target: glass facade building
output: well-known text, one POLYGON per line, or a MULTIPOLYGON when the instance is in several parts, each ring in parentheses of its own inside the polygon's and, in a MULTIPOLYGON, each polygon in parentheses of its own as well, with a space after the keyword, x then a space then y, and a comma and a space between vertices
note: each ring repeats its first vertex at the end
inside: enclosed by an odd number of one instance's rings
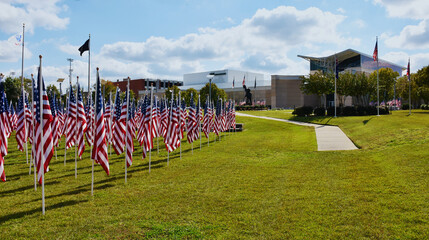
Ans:
MULTIPOLYGON (((310 63, 310 73, 316 71, 328 72, 330 71, 334 72, 336 66, 339 73, 346 70, 353 72, 361 72, 370 73, 377 70, 377 61, 373 60, 372 56, 362 53, 352 49, 347 49, 347 50, 325 57, 316 57, 297 55, 300 57, 309 61, 310 63)), ((391 68, 393 71, 398 72, 399 76, 402 76, 402 73, 406 68, 402 66, 389 62, 379 58, 378 65, 379 68, 391 68)))

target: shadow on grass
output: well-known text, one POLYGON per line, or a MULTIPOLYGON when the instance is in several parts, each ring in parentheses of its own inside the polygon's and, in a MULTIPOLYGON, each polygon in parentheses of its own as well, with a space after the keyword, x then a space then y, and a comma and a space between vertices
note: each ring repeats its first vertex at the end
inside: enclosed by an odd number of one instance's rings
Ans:
POLYGON ((368 119, 363 121, 363 124, 366 125, 370 120, 374 118, 375 117, 372 117, 368 119))
MULTIPOLYGON (((7 215, 0 217, 0 224, 10 220, 18 219, 24 217, 28 215, 34 214, 39 212, 40 213, 42 212, 41 208, 35 208, 35 209, 24 211, 19 212, 7 215)), ((70 201, 61 202, 53 205, 49 205, 46 207, 46 211, 47 211, 68 206, 71 206, 79 204, 85 202, 89 201, 87 200, 83 200, 79 201, 73 200, 68 200, 70 201)))
POLYGON ((331 116, 316 116, 304 117, 294 116, 288 119, 292 121, 311 123, 314 123, 324 125, 329 125, 329 122, 334 118, 331 116))
MULTIPOLYGON (((30 185, 18 188, 5 191, 1 192, 0 191, 0 196, 4 196, 4 195, 12 193, 15 194, 19 192, 27 190, 32 189, 34 188, 34 184, 32 184, 30 185)), ((51 185, 58 184, 61 182, 57 181, 49 181, 44 183, 46 184, 44 185, 51 185)))

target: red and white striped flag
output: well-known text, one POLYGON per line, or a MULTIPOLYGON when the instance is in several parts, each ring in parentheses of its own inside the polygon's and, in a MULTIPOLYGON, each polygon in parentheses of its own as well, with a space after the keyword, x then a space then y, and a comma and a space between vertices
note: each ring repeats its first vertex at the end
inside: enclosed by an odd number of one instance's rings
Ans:
POLYGON ((51 125, 53 118, 51 112, 48 96, 47 95, 45 89, 42 73, 41 58, 40 61, 40 65, 38 75, 37 93, 34 92, 36 109, 35 114, 35 139, 33 142, 34 156, 36 164, 38 174, 38 178, 39 184, 42 184, 42 176, 47 170, 49 164, 54 152, 51 125), (40 116, 40 105, 42 106, 42 116, 40 116), (40 91, 42 91, 42 99, 40 99, 40 91), (42 127, 42 122, 43 120, 43 130, 42 127))
POLYGON ((23 152, 24 150, 24 145, 27 141, 26 135, 27 131, 26 127, 25 110, 25 100, 23 96, 24 92, 22 88, 22 93, 18 101, 17 109, 18 117, 17 122, 16 137, 18 148, 19 150, 23 152))
POLYGON ((77 111, 76 115, 77 123, 77 135, 76 133, 78 148, 78 155, 81 159, 83 153, 85 149, 85 143, 84 136, 87 129, 87 125, 83 101, 79 83, 77 85, 77 111))
MULTIPOLYGON (((95 120, 94 115, 94 110, 92 102, 92 94, 89 94, 89 96, 87 104, 87 110, 86 114, 87 124, 87 130, 85 134, 87 142, 89 146, 93 146, 93 139, 94 141, 93 132, 95 120)), ((106 117, 105 120, 106 122, 106 117)), ((107 130, 106 133, 107 135, 107 130)))
POLYGON ((105 126, 104 119, 103 104, 103 100, 101 94, 101 87, 99 75, 99 70, 97 67, 96 97, 96 101, 95 124, 95 130, 94 143, 92 155, 92 159, 94 159, 96 163, 100 164, 109 176, 109 165, 107 151, 107 145, 105 137, 105 126))
POLYGON ((113 120, 114 121, 113 134, 112 138, 113 140, 112 145, 117 155, 119 155, 124 151, 125 141, 125 135, 126 131, 125 127, 126 113, 126 102, 122 107, 121 105, 120 92, 118 88, 117 90, 115 102, 115 114, 113 120), (124 107, 125 105, 125 110, 121 111, 124 107))
POLYGON ((131 166, 132 164, 132 155, 134 151, 134 146, 133 142, 136 134, 135 131, 134 111, 134 104, 130 101, 131 104, 128 108, 127 128, 127 130, 126 137, 127 135, 126 144, 126 157, 127 167, 131 166))
POLYGON ((72 86, 70 84, 70 92, 68 104, 67 115, 65 128, 66 144, 66 149, 68 149, 74 146, 75 145, 76 137, 76 131, 75 129, 77 125, 76 124, 76 115, 77 109, 76 104, 76 100, 72 90, 72 86))

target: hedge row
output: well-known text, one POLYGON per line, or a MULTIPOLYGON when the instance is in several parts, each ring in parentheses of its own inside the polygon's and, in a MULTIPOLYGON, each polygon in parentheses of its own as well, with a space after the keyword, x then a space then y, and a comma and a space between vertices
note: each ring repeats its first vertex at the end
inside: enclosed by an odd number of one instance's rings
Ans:
MULTIPOLYGON (((377 115, 377 108, 374 106, 349 106, 345 107, 336 107, 336 116, 358 116, 373 115, 377 115)), ((301 116, 301 117, 313 115, 318 116, 335 116, 335 107, 328 107, 326 110, 324 107, 320 107, 314 108, 310 106, 302 106, 304 107, 299 107, 295 109, 292 113, 294 115, 301 116)), ((389 114, 389 109, 379 107, 379 114, 389 114)))
POLYGON ((235 107, 236 111, 242 111, 259 110, 268 110, 270 106, 266 105, 258 105, 254 106, 248 105, 245 105, 241 106, 237 106, 235 107))
POLYGON ((419 107, 423 110, 429 110, 429 104, 423 104, 419 107))

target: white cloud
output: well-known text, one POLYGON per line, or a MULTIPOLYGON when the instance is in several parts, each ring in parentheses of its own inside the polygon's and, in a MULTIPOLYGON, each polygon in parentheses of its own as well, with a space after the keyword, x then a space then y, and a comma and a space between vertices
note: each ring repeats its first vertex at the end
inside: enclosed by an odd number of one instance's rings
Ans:
POLYGON ((67 44, 58 45, 58 49, 61 51, 70 55, 79 55, 79 51, 78 50, 80 46, 78 46, 72 45, 67 43, 67 44))
POLYGON ((374 3, 382 6, 386 8, 388 15, 392 17, 408 18, 415 19, 424 19, 428 18, 429 6, 429 1, 425 0, 374 0, 374 3))
MULTIPOLYGON (((22 49, 21 45, 17 45, 17 40, 16 42, 15 35, 14 35, 9 38, 9 39, 4 41, 0 41, 0 62, 15 62, 21 59, 22 53, 22 49)), ((25 47, 24 51, 25 51, 24 57, 27 59, 31 57, 32 53, 25 47)))
POLYGON ((424 53, 420 53, 409 55, 408 53, 400 51, 401 52, 390 52, 381 57, 384 59, 395 63, 396 63, 405 67, 406 67, 408 63, 408 59, 410 58, 410 64, 411 72, 416 72, 423 67, 428 66, 429 60, 429 52, 424 53))
POLYGON ((354 24, 359 28, 364 28, 366 25, 365 21, 362 20, 362 19, 358 19, 354 21, 354 24))
POLYGON ((342 14, 345 14, 347 12, 342 8, 341 7, 337 9, 337 13, 338 12, 342 14))
POLYGON ((389 36, 385 35, 386 39, 385 42, 388 47, 396 48, 415 49, 424 49, 429 47, 429 19, 421 21, 418 25, 409 25, 403 28, 403 29, 399 35, 389 36))
POLYGON ((0 3, 1 14, 0 15, 0 30, 6 33, 13 33, 22 31, 22 23, 26 23, 26 30, 31 33, 33 33, 35 27, 42 27, 49 30, 66 28, 69 22, 69 18, 63 18, 59 17, 60 12, 67 10, 67 6, 58 6, 57 4, 58 0, 46 0, 42 1, 26 0, 2 0, 0 3))
POLYGON ((360 44, 358 39, 345 37, 337 31, 337 26, 344 20, 346 16, 333 14, 313 7, 303 10, 299 10, 293 7, 281 6, 272 10, 260 9, 250 18, 244 20, 236 26, 224 29, 202 28, 196 33, 189 34, 173 39, 152 36, 143 42, 120 42, 104 45, 100 52, 100 60, 113 68, 107 70, 112 73, 130 72, 151 75, 181 76, 182 73, 207 70, 207 63, 221 67, 226 66, 258 70, 262 72, 272 73, 280 71, 287 72, 301 71, 303 65, 294 64, 286 55, 293 49, 302 48, 302 42, 306 43, 305 48, 326 43, 333 44, 360 44))

